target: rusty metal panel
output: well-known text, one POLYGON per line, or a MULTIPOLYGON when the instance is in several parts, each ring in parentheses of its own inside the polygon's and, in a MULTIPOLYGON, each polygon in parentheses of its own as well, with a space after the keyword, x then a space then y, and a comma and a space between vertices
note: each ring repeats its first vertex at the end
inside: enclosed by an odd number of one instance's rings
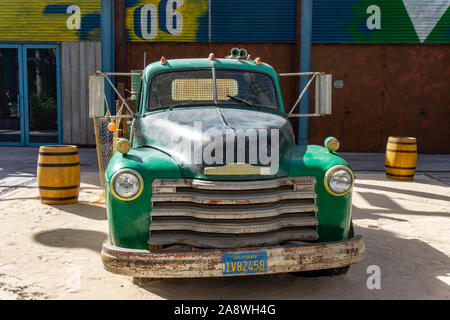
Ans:
MULTIPOLYGON (((258 247, 243 249, 228 249, 224 250, 210 249, 199 249, 193 250, 189 247, 183 246, 170 247, 159 251, 137 250, 115 247, 106 243, 102 246, 101 258, 106 270, 111 272, 134 277, 165 278, 219 277, 223 276, 222 253, 242 253, 258 251, 267 251, 267 274, 335 268, 346 266, 363 261, 365 246, 361 235, 351 239, 337 242, 311 244, 299 243, 287 244, 283 246, 263 247, 258 247)), ((229 276, 236 276, 235 273, 229 276)))

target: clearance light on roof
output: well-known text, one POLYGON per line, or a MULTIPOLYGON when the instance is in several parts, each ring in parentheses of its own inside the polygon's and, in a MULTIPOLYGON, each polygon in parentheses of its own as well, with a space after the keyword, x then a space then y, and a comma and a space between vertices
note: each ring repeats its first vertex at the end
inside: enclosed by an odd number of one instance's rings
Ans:
POLYGON ((214 53, 210 53, 208 59, 212 61, 215 60, 215 56, 214 53))
POLYGON ((257 64, 261 64, 262 60, 260 57, 258 57, 255 59, 255 63, 257 64))
POLYGON ((167 59, 163 56, 162 55, 160 62, 162 63, 160 64, 164 64, 163 65, 167 63, 167 59))

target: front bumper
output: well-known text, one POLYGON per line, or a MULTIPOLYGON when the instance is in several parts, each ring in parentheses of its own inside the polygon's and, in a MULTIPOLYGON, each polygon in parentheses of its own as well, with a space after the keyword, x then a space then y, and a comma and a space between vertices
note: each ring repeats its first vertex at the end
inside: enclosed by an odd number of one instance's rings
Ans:
MULTIPOLYGON (((157 251, 139 250, 116 247, 105 242, 102 248, 101 257, 106 270, 115 273, 135 277, 160 278, 184 278, 207 277, 222 277, 222 253, 242 253, 260 251, 267 251, 267 274, 305 271, 343 267, 362 261, 365 250, 364 242, 361 235, 351 239, 335 242, 278 246, 237 249, 195 249, 191 251, 177 251, 166 249, 157 251)), ((261 273, 250 275, 261 275, 261 273)))

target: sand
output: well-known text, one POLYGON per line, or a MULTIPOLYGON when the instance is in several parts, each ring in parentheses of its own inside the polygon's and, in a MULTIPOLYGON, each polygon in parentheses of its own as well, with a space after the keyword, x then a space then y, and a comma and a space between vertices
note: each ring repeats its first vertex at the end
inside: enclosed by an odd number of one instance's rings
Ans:
POLYGON ((108 240, 108 225, 104 206, 92 203, 99 197, 98 174, 94 172, 83 173, 79 205, 51 206, 40 204, 35 184, 0 199, 0 299, 334 299, 450 299, 450 187, 423 174, 416 175, 415 182, 400 182, 386 179, 383 173, 370 173, 358 172, 353 202, 353 216, 356 234, 363 234, 366 244, 365 261, 351 267, 347 275, 335 277, 307 278, 286 274, 257 277, 202 279, 178 279, 158 280, 139 285, 134 284, 131 278, 112 274, 104 270, 99 254, 102 242, 108 240), (376 264, 381 270, 380 289, 367 288, 368 268, 376 264))

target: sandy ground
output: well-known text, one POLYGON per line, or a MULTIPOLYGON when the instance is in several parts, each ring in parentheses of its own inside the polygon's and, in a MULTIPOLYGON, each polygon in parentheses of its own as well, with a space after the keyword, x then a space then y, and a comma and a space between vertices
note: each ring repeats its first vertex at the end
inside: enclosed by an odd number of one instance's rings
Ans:
POLYGON ((417 175, 414 182, 398 182, 386 179, 382 173, 370 173, 358 172, 353 203, 353 216, 356 233, 362 234, 366 242, 366 252, 365 261, 353 266, 347 275, 335 277, 303 278, 288 274, 238 278, 156 280, 141 286, 133 284, 131 278, 112 274, 104 270, 99 255, 102 242, 108 239, 108 228, 105 208, 92 203, 100 194, 97 172, 87 172, 82 175, 82 188, 79 205, 50 206, 39 203, 36 185, 29 185, 25 189, 0 199, 0 299, 336 299, 450 299, 450 188, 438 181, 421 174, 417 175), (367 289, 367 280, 370 275, 366 271, 370 265, 378 265, 381 271, 381 289, 367 289))

